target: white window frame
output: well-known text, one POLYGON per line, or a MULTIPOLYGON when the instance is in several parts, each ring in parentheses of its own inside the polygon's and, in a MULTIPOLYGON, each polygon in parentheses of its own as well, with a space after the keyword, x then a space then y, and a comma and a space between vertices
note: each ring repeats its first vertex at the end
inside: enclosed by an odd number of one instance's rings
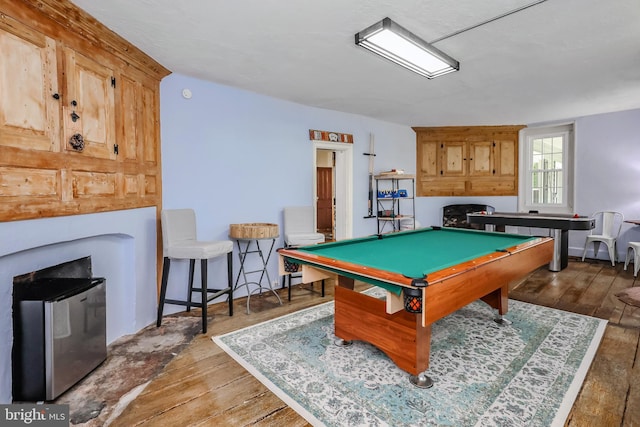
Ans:
POLYGON ((521 129, 519 137, 520 148, 519 153, 519 185, 518 210, 522 212, 537 211, 541 213, 572 214, 574 209, 575 142, 575 123, 567 123, 521 129), (532 196, 532 173, 531 169, 533 152, 533 140, 544 137, 553 137, 556 136, 563 136, 563 161, 562 204, 533 203, 532 196))

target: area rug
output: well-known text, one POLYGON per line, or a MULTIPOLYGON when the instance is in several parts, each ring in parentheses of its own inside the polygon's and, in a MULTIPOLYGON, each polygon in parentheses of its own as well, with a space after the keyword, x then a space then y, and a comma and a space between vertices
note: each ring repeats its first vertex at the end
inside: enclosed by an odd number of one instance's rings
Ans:
POLYGON ((408 374, 397 368, 387 356, 372 345, 356 341, 349 347, 334 346, 333 302, 327 303, 214 338, 215 342, 272 391, 314 426, 542 426, 563 425, 576 397, 602 337, 607 321, 600 319, 510 300, 510 309, 506 317, 512 325, 500 326, 492 321, 492 308, 481 302, 475 302, 435 323, 432 328, 431 362, 427 374, 435 381, 431 389, 416 388, 408 380, 408 374))

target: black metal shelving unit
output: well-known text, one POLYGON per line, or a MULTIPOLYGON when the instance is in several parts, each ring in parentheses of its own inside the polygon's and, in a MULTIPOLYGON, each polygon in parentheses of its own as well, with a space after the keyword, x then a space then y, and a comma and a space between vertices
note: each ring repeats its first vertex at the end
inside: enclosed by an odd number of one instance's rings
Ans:
POLYGON ((401 222, 405 219, 411 219, 412 224, 411 228, 415 228, 415 175, 409 174, 379 174, 374 177, 376 181, 376 197, 378 234, 389 232, 396 232, 401 230, 401 222))

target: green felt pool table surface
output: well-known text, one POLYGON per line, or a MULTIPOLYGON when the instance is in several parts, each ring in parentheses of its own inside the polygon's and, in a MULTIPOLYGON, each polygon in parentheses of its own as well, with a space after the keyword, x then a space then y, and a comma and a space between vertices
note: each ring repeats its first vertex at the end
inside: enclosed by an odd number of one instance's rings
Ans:
POLYGON ((396 273, 413 278, 423 277, 431 273, 495 252, 504 250, 535 239, 534 237, 502 233, 495 233, 473 230, 449 228, 425 228, 383 235, 379 239, 378 235, 298 248, 299 251, 396 273))

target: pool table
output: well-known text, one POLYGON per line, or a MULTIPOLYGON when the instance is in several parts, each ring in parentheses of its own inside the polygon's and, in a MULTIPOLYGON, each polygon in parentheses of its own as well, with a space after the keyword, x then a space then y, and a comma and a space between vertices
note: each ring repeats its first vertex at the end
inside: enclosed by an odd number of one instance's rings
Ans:
POLYGON ((438 320, 476 300, 481 299, 499 312, 498 321, 508 311, 509 283, 550 262, 553 251, 553 240, 549 238, 451 228, 432 227, 302 247, 278 249, 281 275, 284 262, 301 264, 304 283, 335 277, 338 285, 335 290, 335 335, 342 341, 361 340, 372 344, 385 353, 400 368, 409 373, 411 382, 420 387, 430 387, 432 383, 425 372, 429 366, 431 325, 438 320), (379 299, 354 291, 354 279, 386 289, 386 299, 379 299))

